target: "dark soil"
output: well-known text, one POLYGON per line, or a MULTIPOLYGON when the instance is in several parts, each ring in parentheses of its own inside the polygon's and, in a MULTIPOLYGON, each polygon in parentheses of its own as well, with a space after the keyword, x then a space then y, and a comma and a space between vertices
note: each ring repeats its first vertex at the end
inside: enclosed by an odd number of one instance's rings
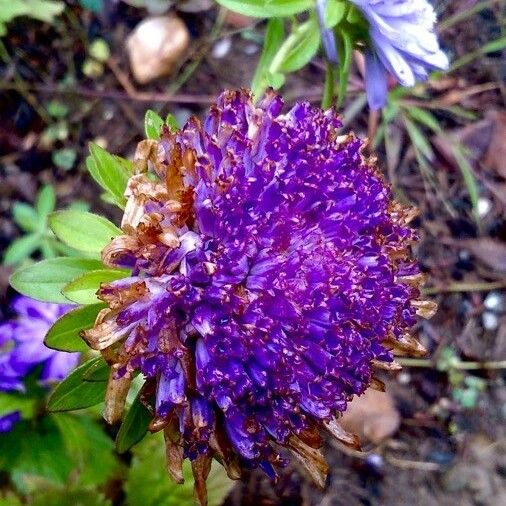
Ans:
MULTIPOLYGON (((504 104, 506 68, 504 54, 494 53, 479 58, 430 90, 432 97, 470 110, 476 119, 465 119, 443 112, 435 112, 446 132, 460 134, 468 145, 481 199, 491 207, 477 225, 460 171, 445 149, 445 139, 434 139, 437 155, 431 164, 435 185, 426 183, 404 135, 398 164, 389 174, 400 197, 420 207, 418 257, 430 280, 431 295, 441 308, 435 318, 417 328, 417 335, 430 351, 431 360, 389 376, 386 387, 394 396, 402 421, 399 431, 378 447, 365 446, 372 454, 350 455, 328 443, 326 453, 331 466, 328 488, 317 492, 296 469, 288 468, 276 486, 260 473, 253 473, 244 483, 238 484, 227 501, 226 506, 369 505, 469 505, 498 506, 506 504, 506 396, 504 368, 497 367, 497 362, 506 360, 506 171, 503 160, 493 156, 500 148, 492 132, 506 133, 504 104), (481 379, 484 387, 468 408, 454 396, 462 382, 439 364, 449 348, 462 361, 475 363, 476 370, 463 371, 463 375, 481 379), (492 290, 503 304, 492 311, 485 308, 484 301, 492 290), (490 83, 481 93, 468 93, 473 87, 490 83), (490 123, 475 125, 483 117, 490 123), (485 360, 496 364, 479 366, 485 360), (472 288, 457 289, 464 283, 472 288), (467 138, 460 130, 467 127, 467 138)), ((11 221, 10 209, 14 201, 33 201, 37 188, 44 183, 55 183, 60 207, 76 199, 90 201, 93 210, 111 215, 111 208, 100 200, 97 188, 87 175, 83 164, 89 140, 102 140, 110 151, 130 157, 143 134, 143 117, 147 107, 182 118, 200 113, 222 88, 248 86, 261 50, 262 23, 242 31, 225 24, 220 33, 234 32, 232 48, 222 60, 212 57, 208 37, 216 18, 215 10, 194 14, 181 14, 193 34, 191 52, 176 75, 142 88, 134 84, 129 76, 124 49, 125 36, 146 13, 120 4, 113 4, 103 16, 95 16, 76 7, 50 27, 23 19, 10 25, 0 70, 0 111, 0 249, 21 233, 11 221), (58 99, 69 107, 67 139, 43 147, 40 136, 49 123, 44 108, 51 99, 58 99), (92 81, 80 71, 90 41, 102 36, 111 46, 114 69, 107 65, 102 76, 92 81), (70 171, 54 167, 50 150, 71 146, 77 150, 77 161, 70 171), (124 86, 124 77, 135 90, 129 95, 124 86), (194 62, 196 67, 186 81, 183 77, 194 62), (64 88, 62 82, 72 79, 72 87, 64 88), (153 93, 151 101, 139 92, 153 93)), ((499 37, 504 27, 504 2, 497 4, 444 32, 442 40, 453 60, 478 49, 487 41, 499 37)), ((284 93, 289 103, 303 96, 319 102, 323 79, 323 61, 317 61, 290 79, 284 93)), ((441 0, 438 7, 444 18, 457 10, 475 5, 477 1, 452 2, 441 0)), ((8 285, 9 269, 0 266, 0 295, 3 309, 12 295, 8 285)), ((360 112, 350 126, 362 135, 370 128, 368 113, 360 112)), ((362 89, 358 74, 352 80, 351 93, 362 89)))

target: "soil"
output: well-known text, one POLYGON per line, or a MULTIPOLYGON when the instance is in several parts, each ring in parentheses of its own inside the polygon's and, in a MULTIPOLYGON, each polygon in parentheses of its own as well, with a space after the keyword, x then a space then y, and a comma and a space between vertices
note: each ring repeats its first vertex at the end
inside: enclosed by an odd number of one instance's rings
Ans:
MULTIPOLYGON (((432 139, 436 154, 430 165, 433 183, 424 178, 405 135, 398 127, 401 151, 393 169, 383 163, 399 197, 416 205, 422 213, 415 224, 421 232, 416 254, 429 278, 429 292, 440 308, 436 316, 416 329, 417 336, 430 351, 429 359, 384 377, 401 417, 400 430, 378 445, 366 444, 363 455, 347 451, 328 442, 325 451, 331 467, 328 488, 318 492, 296 468, 288 468, 275 486, 257 471, 235 487, 225 504, 229 506, 446 505, 500 506, 506 503, 506 375, 498 362, 506 360, 506 170, 499 154, 505 131, 506 66, 503 54, 497 52, 483 56, 427 89, 433 100, 467 109, 472 117, 457 116, 441 110, 435 112, 446 134, 432 139), (448 132, 464 140, 477 182, 482 206, 490 209, 477 221, 459 167, 448 153, 448 132), (462 402, 457 395, 467 377, 477 378, 481 386, 473 403, 462 402), (473 364, 476 369, 456 372, 444 367, 444 358, 449 349, 462 361, 473 364), (500 304, 491 311, 484 304, 491 292, 497 295, 500 304)), ((95 184, 87 177, 84 165, 89 140, 102 141, 111 152, 130 157, 143 134, 143 119, 146 108, 176 115, 179 120, 202 112, 221 89, 248 85, 260 53, 264 25, 251 22, 246 29, 225 24, 219 29, 220 38, 227 34, 234 39, 229 52, 221 60, 212 56, 209 36, 216 20, 216 10, 180 14, 192 33, 191 50, 175 75, 140 88, 129 77, 124 47, 125 36, 145 15, 144 11, 112 2, 104 15, 95 15, 74 6, 51 26, 23 19, 10 24, 0 65, 0 111, 0 250, 21 233, 11 220, 10 210, 14 201, 33 202, 37 187, 45 183, 54 183, 60 207, 76 199, 89 201, 93 210, 113 217, 111 207, 101 201, 95 184), (45 147, 40 139, 49 122, 44 107, 54 98, 68 106, 68 137, 45 147), (112 59, 101 76, 92 80, 81 72, 90 41, 97 37, 103 37, 111 47, 112 59), (76 148, 77 161, 69 171, 54 166, 50 149, 76 148)), ((504 27, 504 2, 491 2, 491 7, 443 32, 442 40, 453 61, 480 48, 485 42, 499 37, 504 27)), ((319 102, 322 91, 324 60, 318 60, 289 79, 284 93, 289 104, 301 96, 319 102)), ((472 0, 457 2, 438 1, 441 19, 478 3, 472 0)), ((8 287, 9 268, 0 267, 1 310, 5 312, 13 292, 8 287)), ((349 126, 363 136, 374 123, 364 108, 349 126)), ((358 73, 352 77, 351 94, 343 109, 364 86, 358 73)), ((380 147, 379 160, 387 160, 380 147)))

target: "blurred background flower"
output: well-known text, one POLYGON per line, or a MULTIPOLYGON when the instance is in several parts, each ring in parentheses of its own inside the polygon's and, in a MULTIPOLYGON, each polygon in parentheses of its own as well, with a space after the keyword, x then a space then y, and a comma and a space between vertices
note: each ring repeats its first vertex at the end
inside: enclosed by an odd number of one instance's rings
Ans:
MULTIPOLYGON (((37 369, 36 376, 39 384, 45 386, 64 379, 72 369, 76 367, 79 361, 80 354, 59 352, 45 346, 44 339, 47 332, 54 322, 69 310, 72 306, 64 304, 54 304, 35 300, 25 296, 18 296, 11 305, 16 316, 0 325, 0 391, 7 392, 13 391, 24 392, 25 388, 24 380, 27 375, 37 369)), ((0 416, 0 432, 8 431, 21 417, 17 410, 0 416)))
POLYGON ((432 6, 425 0, 351 0, 366 18, 369 24, 370 47, 365 51, 366 67, 366 87, 369 104, 374 110, 383 107, 387 101, 387 73, 393 75, 402 86, 411 87, 418 81, 427 79, 430 71, 437 70, 447 70, 449 63, 446 54, 440 50, 438 39, 435 32, 436 15, 432 6))

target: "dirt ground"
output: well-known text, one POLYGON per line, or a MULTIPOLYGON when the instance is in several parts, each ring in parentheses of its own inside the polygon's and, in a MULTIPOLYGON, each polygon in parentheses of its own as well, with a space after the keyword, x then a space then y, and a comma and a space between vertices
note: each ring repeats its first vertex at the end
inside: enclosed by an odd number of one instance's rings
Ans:
MULTIPOLYGON (((444 134, 430 138, 437 156, 430 163, 434 185, 426 183, 405 135, 400 132, 400 151, 394 170, 387 171, 384 149, 378 153, 399 197, 416 205, 422 212, 416 223, 421 237, 417 253, 424 271, 429 275, 428 292, 440 307, 436 316, 415 330, 430 352, 429 358, 408 365, 403 371, 384 377, 400 418, 400 428, 379 444, 366 443, 363 455, 327 444, 326 453, 332 469, 326 491, 316 491, 296 468, 288 468, 276 486, 260 473, 252 473, 245 482, 237 485, 225 504, 250 506, 461 505, 499 506, 506 504, 506 292, 506 156, 504 145, 506 130, 506 64, 503 52, 485 55, 429 88, 431 99, 472 112, 465 117, 434 111, 446 133, 451 132, 464 142, 479 188, 482 217, 476 221, 464 182, 444 134)), ((262 24, 251 24, 247 30, 224 24, 217 38, 232 37, 233 43, 224 58, 215 58, 209 36, 217 15, 214 10, 196 14, 180 13, 192 33, 191 50, 175 75, 141 88, 130 79, 123 45, 126 35, 145 13, 122 4, 114 4, 100 17, 75 7, 52 27, 24 20, 13 24, 4 40, 0 65, 0 250, 20 234, 9 214, 13 201, 33 201, 36 190, 42 183, 55 183, 60 207, 76 199, 89 201, 93 210, 111 215, 111 208, 100 201, 96 186, 88 179, 83 163, 89 141, 100 139, 111 152, 130 156, 143 134, 143 118, 146 108, 173 114, 180 120, 201 112, 221 89, 248 85, 261 51, 262 24), (68 137, 45 147, 40 139, 49 121, 37 104, 46 104, 54 98, 68 106, 68 137), (112 56, 100 77, 91 80, 80 72, 90 40, 100 36, 110 44, 112 56), (70 171, 54 167, 50 149, 75 147, 77 159, 70 171), (72 86, 66 90, 61 84, 72 78, 72 86)), ((504 2, 491 3, 491 7, 443 32, 442 40, 453 61, 504 33, 504 2)), ((318 60, 289 80, 284 94, 288 103, 302 97, 318 102, 322 93, 323 60, 318 60)), ((363 108, 349 126, 362 136, 370 132, 375 120, 363 108)), ((443 18, 478 3, 470 0, 454 2, 438 1, 443 18)), ((7 284, 10 269, 0 266, 0 295, 4 314, 12 293, 7 284)), ((362 85, 358 74, 352 78, 351 97, 344 106, 345 112, 362 85)))

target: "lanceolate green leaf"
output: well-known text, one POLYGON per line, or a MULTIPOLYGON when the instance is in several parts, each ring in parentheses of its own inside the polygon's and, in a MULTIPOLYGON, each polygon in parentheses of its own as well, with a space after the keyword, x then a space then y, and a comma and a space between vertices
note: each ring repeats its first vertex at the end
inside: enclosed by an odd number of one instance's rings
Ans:
POLYGON ((95 362, 83 375, 83 380, 90 382, 104 382, 108 380, 110 373, 110 367, 103 359, 95 362))
POLYGON ((79 352, 88 350, 89 348, 79 335, 79 332, 93 327, 98 314, 106 305, 101 303, 86 306, 73 310, 65 314, 53 324, 46 335, 44 343, 48 347, 57 350, 71 352, 79 352))
POLYGON ((101 216, 87 212, 74 210, 65 210, 52 213, 49 217, 49 225, 57 237, 63 242, 69 246, 78 250, 86 252, 101 252, 106 245, 115 237, 123 232, 107 219, 101 216))
POLYGON ((106 283, 126 277, 129 273, 123 270, 107 269, 102 269, 87 272, 76 278, 67 284, 61 291, 67 299, 78 304, 96 304, 99 300, 96 294, 102 283, 106 283))
POLYGON ((338 37, 339 43, 339 48, 341 64, 339 68, 339 83, 338 102, 338 106, 341 106, 344 100, 347 90, 349 73, 352 61, 353 49, 353 40, 351 34, 344 30, 340 30, 340 36, 338 37))
POLYGON ((56 201, 56 197, 54 189, 51 185, 45 185, 39 192, 37 196, 35 207, 39 216, 45 216, 54 210, 55 205, 56 201))
POLYGON ((124 453, 141 440, 147 432, 151 417, 149 412, 146 407, 142 404, 138 394, 124 419, 116 438, 116 448, 119 453, 124 453))
POLYGON ((145 116, 145 120, 144 124, 146 137, 149 139, 153 139, 157 140, 160 139, 160 135, 161 129, 164 123, 163 119, 155 112, 152 110, 147 110, 145 116))
POLYGON ((231 10, 248 16, 264 18, 277 17, 284 17, 293 15, 310 9, 314 7, 314 0, 217 0, 218 3, 231 10))
POLYGON ((88 382, 83 379, 83 375, 98 362, 103 362, 102 357, 97 357, 86 362, 73 371, 65 380, 58 384, 50 396, 47 404, 48 410, 54 412, 75 410, 93 406, 103 401, 106 389, 106 382, 88 382))
POLYGON ((13 205, 12 212, 13 219, 16 224, 26 232, 34 232, 41 229, 44 220, 41 219, 33 207, 25 203, 18 202, 13 205))
POLYGON ((37 233, 33 233, 21 237, 13 241, 6 250, 4 255, 3 262, 6 265, 14 265, 19 263, 23 260, 31 255, 38 247, 42 237, 37 233))
POLYGON ((11 286, 20 293, 39 300, 58 303, 68 303, 69 301, 62 293, 62 289, 71 281, 85 272, 98 269, 103 268, 103 264, 99 260, 76 258, 70 258, 60 257, 42 261, 30 266, 20 269, 13 274, 10 279, 11 286))
POLYGON ((91 175, 100 186, 110 194, 118 206, 123 207, 126 202, 124 194, 128 180, 133 172, 133 167, 130 162, 120 157, 112 155, 96 144, 92 143, 90 145, 91 156, 87 160, 87 167, 91 175))
POLYGON ((295 29, 280 47, 268 70, 272 73, 281 72, 292 72, 301 68, 311 60, 317 52, 320 44, 320 34, 316 18, 311 17, 308 21, 302 24, 295 29))
POLYGON ((284 33, 284 25, 283 20, 276 18, 271 18, 268 23, 266 30, 264 44, 262 54, 257 67, 252 81, 251 88, 255 99, 259 99, 266 88, 268 84, 268 70, 283 41, 284 33))

